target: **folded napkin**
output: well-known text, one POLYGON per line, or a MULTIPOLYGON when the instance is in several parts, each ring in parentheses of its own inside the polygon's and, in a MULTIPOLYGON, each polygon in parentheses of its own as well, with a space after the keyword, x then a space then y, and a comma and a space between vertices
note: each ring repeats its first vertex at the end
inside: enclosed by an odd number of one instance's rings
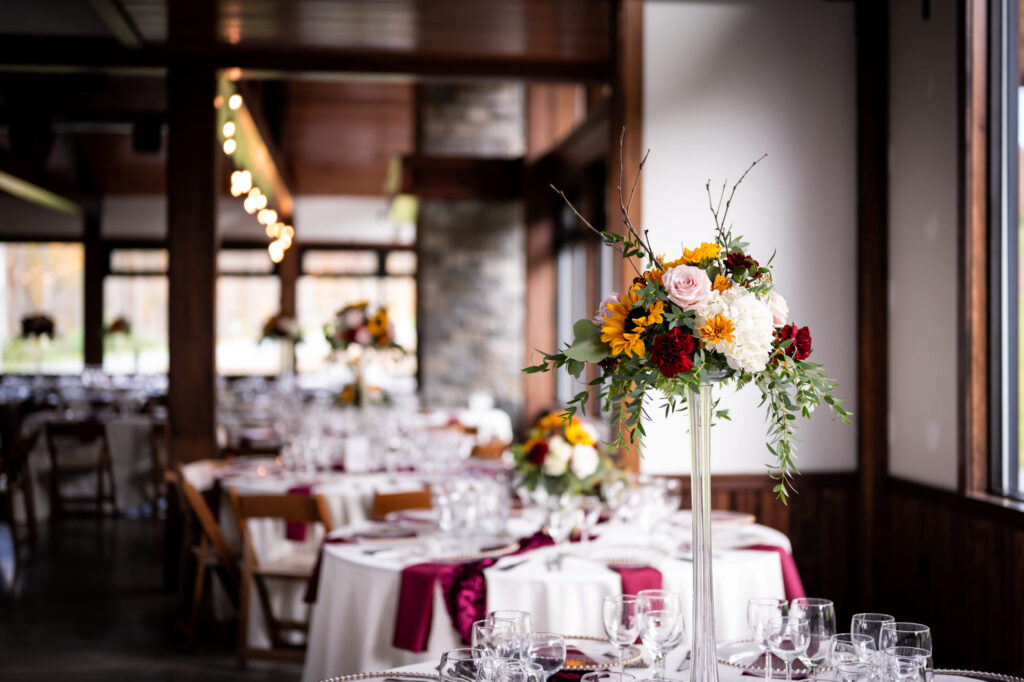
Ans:
MULTIPOLYGON (((469 643, 473 623, 486 615, 486 584, 484 570, 494 564, 498 559, 490 558, 478 561, 459 564, 424 563, 407 566, 402 570, 398 605, 392 645, 397 648, 418 652, 426 651, 433 614, 434 583, 440 581, 447 611, 454 627, 465 643, 469 643)), ((513 554, 521 554, 553 543, 549 537, 541 533, 520 540, 520 548, 513 554)))
MULTIPOLYGON (((307 535, 307 524, 302 522, 286 522, 286 532, 285 530, 286 539, 297 542, 305 542, 307 535)), ((300 485, 292 487, 287 490, 287 495, 293 495, 310 496, 312 491, 312 485, 300 485)))
POLYGON ((638 594, 641 590, 652 589, 663 589, 663 575, 656 569, 649 566, 640 567, 612 566, 610 568, 619 574, 622 582, 622 594, 638 594))
MULTIPOLYGON (((744 670, 742 675, 762 678, 766 678, 765 670, 766 654, 762 654, 749 665, 762 668, 761 670, 744 670)), ((773 672, 772 678, 781 680, 785 680, 785 662, 776 656, 771 655, 773 672)), ((792 666, 792 680, 802 680, 808 678, 808 672, 806 667, 798 660, 794 660, 792 666)))
POLYGON ((785 549, 781 547, 769 545, 753 545, 743 547, 742 549, 756 550, 761 551, 776 551, 779 555, 781 565, 786 598, 789 600, 806 597, 806 594, 795 561, 790 553, 785 549))

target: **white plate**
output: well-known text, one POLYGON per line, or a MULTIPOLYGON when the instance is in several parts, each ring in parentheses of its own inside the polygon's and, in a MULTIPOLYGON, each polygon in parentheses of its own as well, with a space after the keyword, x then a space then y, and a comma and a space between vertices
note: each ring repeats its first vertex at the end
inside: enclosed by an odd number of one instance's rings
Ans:
POLYGON ((587 547, 573 547, 565 554, 572 556, 602 563, 610 567, 638 567, 649 566, 670 557, 666 552, 646 546, 601 544, 587 547))
MULTIPOLYGON (((565 636, 567 651, 566 662, 562 669, 563 671, 584 672, 610 669, 618 667, 618 649, 607 640, 595 637, 571 636, 565 636)), ((643 653, 640 647, 632 645, 624 649, 623 656, 624 665, 630 665, 641 660, 643 653)))

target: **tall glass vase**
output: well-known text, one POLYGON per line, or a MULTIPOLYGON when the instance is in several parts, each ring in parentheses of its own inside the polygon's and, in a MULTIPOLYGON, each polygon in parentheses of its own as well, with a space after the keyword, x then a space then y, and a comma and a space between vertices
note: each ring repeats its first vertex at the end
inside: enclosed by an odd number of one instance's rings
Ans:
POLYGON ((712 405, 711 384, 703 382, 698 390, 688 390, 688 410, 690 422, 691 467, 692 542, 693 564, 693 600, 691 666, 691 682, 718 682, 715 630, 712 566, 712 546, 710 508, 710 438, 712 405))

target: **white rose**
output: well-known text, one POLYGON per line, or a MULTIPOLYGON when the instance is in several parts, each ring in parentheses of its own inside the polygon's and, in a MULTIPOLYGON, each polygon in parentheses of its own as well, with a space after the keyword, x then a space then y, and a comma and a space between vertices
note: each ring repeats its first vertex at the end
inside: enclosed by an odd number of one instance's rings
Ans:
POLYGON ((768 305, 773 317, 773 326, 777 328, 783 327, 787 323, 789 311, 787 301, 779 294, 773 291, 769 295, 768 305))
POLYGON ((573 453, 573 446, 571 445, 560 436, 554 436, 549 441, 549 450, 545 458, 543 466, 543 470, 546 475, 554 477, 560 476, 566 472, 573 453))
POLYGON ((597 471, 600 462, 598 454, 596 450, 593 446, 585 445, 575 445, 572 449, 571 464, 571 468, 574 474, 583 480, 597 471))
POLYGON ((662 284, 666 291, 668 299, 684 310, 696 309, 706 303, 711 293, 711 282, 705 271, 691 265, 679 265, 668 270, 662 277, 662 284))
POLYGON ((613 292, 613 293, 605 297, 600 304, 596 315, 592 321, 598 326, 602 325, 605 318, 613 314, 610 308, 610 304, 618 302, 620 298, 619 294, 613 292))

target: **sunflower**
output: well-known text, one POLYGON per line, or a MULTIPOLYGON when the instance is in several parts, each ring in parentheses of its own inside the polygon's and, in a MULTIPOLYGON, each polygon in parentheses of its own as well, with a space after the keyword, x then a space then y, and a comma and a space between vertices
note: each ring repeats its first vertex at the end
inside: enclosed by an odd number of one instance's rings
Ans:
POLYGON ((567 412, 552 412, 539 419, 535 427, 538 431, 544 434, 561 428, 567 424, 567 412))
POLYGON ((711 288, 714 291, 724 292, 732 287, 732 282, 727 278, 720 274, 717 274, 711 288))
POLYGON ((730 342, 734 340, 735 327, 732 321, 728 319, 725 315, 720 314, 707 319, 704 327, 699 330, 701 335, 702 340, 706 346, 713 346, 716 344, 724 342, 730 342))
POLYGON ((697 264, 707 260, 716 259, 722 250, 722 247, 715 243, 704 242, 698 247, 694 249, 684 249, 683 261, 688 264, 697 264))
POLYGON ((596 442, 591 434, 580 421, 575 421, 565 428, 565 438, 570 444, 577 445, 586 445, 593 446, 596 442))
POLYGON ((659 299, 648 308, 636 305, 641 298, 633 290, 622 295, 619 301, 609 305, 610 314, 605 317, 601 329, 602 333, 601 340, 610 344, 613 356, 625 353, 629 357, 645 355, 646 349, 642 336, 649 326, 663 322, 664 302, 659 299))
POLYGON ((367 330, 376 338, 383 337, 387 335, 389 320, 387 310, 383 308, 367 321, 367 330))

